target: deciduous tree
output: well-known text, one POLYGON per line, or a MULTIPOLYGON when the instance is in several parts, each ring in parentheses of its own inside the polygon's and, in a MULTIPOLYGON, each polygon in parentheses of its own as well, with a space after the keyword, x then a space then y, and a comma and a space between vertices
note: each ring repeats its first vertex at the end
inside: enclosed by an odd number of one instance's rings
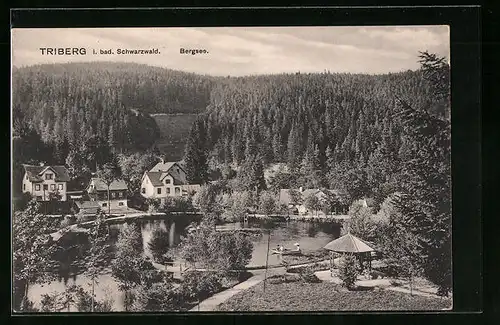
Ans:
POLYGON ((52 218, 47 218, 39 212, 40 208, 40 204, 34 200, 31 200, 24 211, 17 212, 13 215, 12 230, 13 234, 12 238, 13 242, 13 264, 14 286, 15 296, 21 299, 15 299, 16 308, 22 306, 21 301, 27 299, 28 289, 31 284, 39 283, 43 284, 55 278, 51 269, 56 266, 56 262, 51 258, 58 247, 54 244, 50 234, 57 230, 57 222, 52 218))
POLYGON ((97 279, 106 267, 106 262, 110 253, 109 236, 109 226, 106 224, 104 212, 99 211, 92 222, 88 232, 88 240, 90 244, 89 248, 84 257, 85 267, 84 273, 86 274, 90 281, 92 302, 91 300, 91 312, 95 312, 95 306, 94 302, 95 298, 95 286, 98 284, 97 279))

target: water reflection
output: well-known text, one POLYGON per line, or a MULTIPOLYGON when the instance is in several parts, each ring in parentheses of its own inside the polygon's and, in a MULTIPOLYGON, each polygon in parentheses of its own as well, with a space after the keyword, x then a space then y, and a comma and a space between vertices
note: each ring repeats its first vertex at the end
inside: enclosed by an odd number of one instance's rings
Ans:
MULTIPOLYGON (((253 267, 265 265, 268 251, 268 236, 270 233, 269 244, 270 249, 276 248, 278 244, 290 249, 294 249, 294 244, 298 242, 304 253, 316 251, 340 235, 340 228, 338 224, 324 223, 312 223, 297 221, 281 221, 249 219, 241 222, 223 224, 222 227, 234 229, 241 228, 257 228, 262 230, 261 234, 250 237, 254 247, 251 259, 247 266, 253 267)), ((57 271, 57 280, 45 286, 36 285, 29 288, 29 296, 32 301, 40 301, 41 295, 55 291, 60 292, 64 291, 65 287, 74 283, 87 285, 90 281, 82 274, 83 270, 80 262, 89 243, 83 233, 70 233, 60 242, 61 249, 57 256, 59 267, 57 271)), ((188 218, 149 220, 131 222, 127 224, 135 224, 140 227, 143 241, 144 254, 150 256, 148 244, 154 230, 160 228, 168 232, 169 240, 169 245, 174 248, 179 244, 181 237, 186 235, 187 227, 192 221, 188 218)), ((107 286, 116 298, 114 305, 114 310, 123 311, 123 303, 122 294, 118 289, 117 284, 109 273, 98 278, 99 286, 107 286)), ((110 244, 114 249, 120 229, 124 227, 124 224, 112 224, 110 228, 110 244)), ((278 254, 269 254, 268 259, 268 266, 280 265, 282 257, 278 254)), ((104 299, 104 290, 98 290, 95 297, 99 300, 104 299)))
POLYGON ((315 223, 310 223, 308 226, 308 230, 307 232, 309 237, 315 237, 319 230, 319 228, 317 224, 315 223))

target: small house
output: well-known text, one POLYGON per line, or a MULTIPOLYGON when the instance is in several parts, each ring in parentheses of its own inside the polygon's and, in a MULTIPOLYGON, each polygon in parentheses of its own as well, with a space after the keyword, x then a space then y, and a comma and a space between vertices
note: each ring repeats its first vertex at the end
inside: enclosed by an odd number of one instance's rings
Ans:
POLYGON ((88 197, 91 202, 97 202, 100 207, 104 210, 109 208, 110 209, 123 209, 127 208, 127 193, 128 189, 127 185, 124 180, 120 179, 114 181, 110 183, 109 188, 109 202, 110 206, 108 208, 108 186, 102 179, 97 177, 92 177, 90 182, 86 189, 88 197))
POLYGON ((146 198, 160 199, 168 197, 175 197, 186 196, 194 193, 198 191, 201 185, 197 184, 189 184, 187 180, 186 173, 183 166, 178 162, 164 162, 163 160, 148 171, 144 173, 141 184, 141 195, 146 198))
POLYGON ((54 198, 60 201, 67 201, 67 184, 70 180, 69 174, 65 166, 56 165, 50 166, 45 166, 44 164, 36 165, 29 165, 25 164, 23 165, 25 172, 23 178, 22 189, 23 193, 28 193, 38 201, 49 201, 54 199, 54 198))

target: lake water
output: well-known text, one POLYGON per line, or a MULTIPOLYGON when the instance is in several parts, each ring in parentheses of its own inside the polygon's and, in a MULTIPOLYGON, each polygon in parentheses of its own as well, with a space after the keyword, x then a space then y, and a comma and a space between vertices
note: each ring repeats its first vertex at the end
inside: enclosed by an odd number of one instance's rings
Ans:
MULTIPOLYGON (((250 236, 254 246, 252 256, 247 266, 264 266, 266 262, 266 255, 269 236, 269 248, 273 250, 278 244, 293 250, 295 243, 299 243, 302 251, 306 253, 318 250, 332 240, 340 236, 340 227, 335 224, 293 221, 285 222, 274 222, 253 220, 242 223, 228 223, 218 226, 220 229, 257 228, 263 230, 260 235, 250 236)), ((175 247, 180 241, 182 236, 186 234, 186 228, 189 224, 190 220, 177 218, 177 220, 156 220, 140 221, 145 255, 151 256, 147 245, 154 229, 160 227, 168 231, 170 246, 175 247)), ((28 294, 31 301, 39 302, 43 294, 54 292, 64 292, 66 285, 74 284, 82 285, 90 291, 90 281, 77 270, 66 270, 59 280, 45 285, 31 285, 28 294)), ((118 284, 109 273, 100 275, 96 289, 96 296, 98 301, 106 297, 113 297, 114 302, 113 311, 123 311, 123 294, 118 288, 118 284)), ((268 254, 268 266, 280 265, 280 255, 268 254)), ((124 224, 111 225, 112 233, 112 242, 116 241, 119 230, 124 224)))

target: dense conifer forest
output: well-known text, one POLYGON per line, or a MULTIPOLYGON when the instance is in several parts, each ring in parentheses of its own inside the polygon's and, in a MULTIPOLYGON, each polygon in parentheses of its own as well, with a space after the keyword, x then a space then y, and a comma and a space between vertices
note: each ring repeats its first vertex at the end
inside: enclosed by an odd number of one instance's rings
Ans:
POLYGON ((393 179, 403 145, 401 138, 401 121, 395 117, 398 95, 413 106, 442 118, 449 117, 449 108, 445 100, 433 100, 430 80, 425 78, 422 70, 380 75, 340 74, 327 72, 314 74, 303 73, 224 78, 199 75, 133 63, 73 63, 67 64, 39 65, 14 69, 12 77, 14 154, 16 162, 39 162, 84 165, 90 170, 110 160, 113 154, 131 154, 136 152, 155 151, 155 141, 161 132, 150 113, 172 113, 199 114, 187 143, 187 159, 192 155, 202 156, 214 166, 224 164, 243 165, 257 159, 265 166, 270 163, 287 163, 292 176, 275 186, 286 187, 301 185, 312 186, 342 187, 346 182, 351 184, 351 192, 356 196, 376 193, 379 186, 387 187, 393 179), (373 169, 382 168, 366 175, 366 164, 373 169))

